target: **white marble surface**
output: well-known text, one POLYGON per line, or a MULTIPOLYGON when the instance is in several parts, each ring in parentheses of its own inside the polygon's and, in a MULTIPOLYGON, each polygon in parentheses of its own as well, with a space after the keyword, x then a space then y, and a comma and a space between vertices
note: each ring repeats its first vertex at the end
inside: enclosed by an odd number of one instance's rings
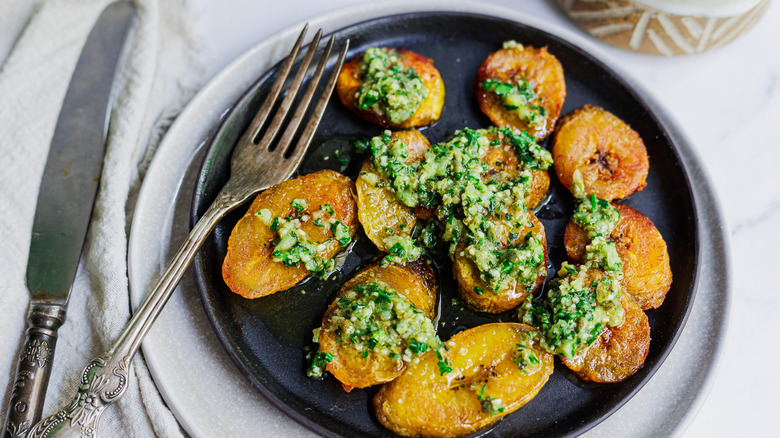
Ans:
MULTIPOLYGON (((775 46, 780 39, 780 6, 775 1, 755 28, 728 46, 702 55, 668 59, 634 54, 603 46, 604 51, 656 98, 683 127, 709 171, 724 208, 732 240, 734 285, 728 343, 714 386, 698 414, 685 432, 684 436, 769 436, 777 433, 774 416, 780 407, 780 385, 769 368, 760 365, 778 363, 780 357, 773 331, 773 323, 780 319, 780 297, 775 286, 767 285, 765 280, 780 260, 773 250, 780 241, 780 227, 773 227, 780 219, 780 186, 774 181, 775 170, 780 164, 780 130, 776 129, 780 114, 780 50, 775 46), (762 359, 759 365, 753 364, 750 357, 762 359)), ((207 78, 214 75, 232 60, 254 44, 306 18, 350 5, 359 8, 364 0, 331 0, 326 2, 311 0, 262 1, 246 0, 192 0, 202 12, 196 28, 208 36, 202 53, 207 62, 207 78)), ((524 13, 562 27, 572 26, 551 3, 541 0, 491 0, 491 4, 512 7, 521 4, 524 13)), ((0 61, 4 57, 28 10, 19 8, 0 18, 0 61)))
MULTIPOLYGON (((639 55, 602 45, 603 49, 656 98, 681 125, 705 164, 720 196, 732 239, 734 284, 727 346, 713 387, 700 411, 686 430, 683 436, 770 436, 777 433, 775 417, 780 407, 780 383, 768 365, 778 363, 780 356, 774 325, 780 318, 780 295, 776 286, 767 283, 767 279, 780 263, 777 247, 780 243, 780 192, 776 177, 780 163, 780 55, 777 45, 780 40, 780 4, 773 2, 760 22, 751 30, 731 44, 708 53, 688 57, 664 58, 639 55)), ((206 0, 198 0, 203 9, 201 26, 213 36, 209 50, 209 72, 215 72, 254 43, 305 18, 346 6, 360 7, 363 1, 353 0, 261 2, 234 0, 221 0, 218 5, 206 0)), ((523 13, 563 27, 572 26, 549 1, 491 0, 491 4, 512 7, 522 4, 523 13)))

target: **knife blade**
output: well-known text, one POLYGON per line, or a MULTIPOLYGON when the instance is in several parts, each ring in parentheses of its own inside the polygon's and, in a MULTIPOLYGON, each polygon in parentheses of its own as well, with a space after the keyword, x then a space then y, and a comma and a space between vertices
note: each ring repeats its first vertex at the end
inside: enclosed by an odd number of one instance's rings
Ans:
POLYGON ((135 15, 135 9, 131 2, 119 1, 107 6, 101 13, 88 36, 69 84, 55 128, 41 183, 34 220, 26 276, 26 282, 30 297, 25 341, 19 356, 3 437, 21 437, 40 419, 52 364, 58 329, 64 323, 66 310, 93 209, 103 162, 110 104, 111 89, 124 44, 135 15))

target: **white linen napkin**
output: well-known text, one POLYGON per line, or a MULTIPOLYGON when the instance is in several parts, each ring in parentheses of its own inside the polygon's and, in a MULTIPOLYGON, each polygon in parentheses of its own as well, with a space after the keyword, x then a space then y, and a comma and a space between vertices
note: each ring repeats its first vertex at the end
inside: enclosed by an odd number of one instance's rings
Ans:
MULTIPOLYGON (((199 37, 193 32, 193 12, 186 0, 136 0, 137 20, 126 60, 114 89, 115 98, 102 176, 90 229, 73 289, 65 323, 60 330, 44 414, 51 415, 75 395, 78 376, 88 361, 108 348, 130 317, 127 269, 127 237, 136 194, 146 165, 167 126, 200 85, 202 70, 199 59, 199 37)), ((25 273, 38 190, 54 128, 70 78, 86 38, 97 17, 110 0, 62 0, 40 1, 31 7, 28 0, 1 0, 0 17, 23 13, 32 14, 13 44, 7 46, 8 56, 0 66, 0 234, 3 243, 0 253, 0 300, 2 323, 0 329, 0 376, 12 376, 22 341, 29 298, 25 285, 25 273)), ((103 414, 98 432, 102 436, 148 437, 152 436, 177 437, 183 434, 176 420, 161 398, 139 354, 134 361, 131 381, 125 396, 103 414)), ((3 417, 9 400, 11 385, 10 378, 0 384, 3 417)), ((9 27, 2 27, 0 33, 9 32, 9 27)))

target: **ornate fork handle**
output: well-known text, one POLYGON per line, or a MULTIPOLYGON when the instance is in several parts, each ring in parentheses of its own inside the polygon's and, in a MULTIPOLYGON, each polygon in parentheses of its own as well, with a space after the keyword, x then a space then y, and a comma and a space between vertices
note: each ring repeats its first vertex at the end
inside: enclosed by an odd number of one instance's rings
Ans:
POLYGON ((125 392, 129 378, 130 356, 118 357, 108 353, 92 360, 82 372, 76 397, 63 409, 38 423, 29 433, 28 437, 68 436, 77 437, 95 437, 100 416, 106 407, 115 401, 125 392))
POLYGON ((131 359, 137 351, 144 337, 155 321, 200 247, 219 221, 230 211, 242 203, 253 193, 228 194, 224 188, 204 215, 193 228, 151 292, 141 305, 119 337, 106 353, 90 361, 81 374, 78 391, 76 395, 66 407, 39 422, 30 431, 27 437, 96 437, 98 422, 103 411, 124 394, 128 386, 131 359))
POLYGON ((316 34, 294 77, 290 86, 262 139, 256 140, 283 86, 307 31, 306 25, 297 40, 260 110, 232 152, 230 178, 209 208, 195 225, 151 291, 115 342, 106 353, 92 360, 82 373, 77 394, 65 408, 39 422, 29 433, 28 437, 95 437, 100 416, 105 409, 124 394, 128 386, 131 361, 143 339, 164 307, 188 267, 205 240, 223 217, 255 194, 274 184, 289 178, 297 168, 306 151, 330 98, 349 46, 349 40, 346 40, 323 91, 294 147, 289 149, 292 139, 304 116, 326 66, 335 38, 331 37, 296 109, 285 129, 281 128, 316 50, 322 33, 321 28, 316 34), (281 137, 272 150, 268 148, 281 131, 281 137))

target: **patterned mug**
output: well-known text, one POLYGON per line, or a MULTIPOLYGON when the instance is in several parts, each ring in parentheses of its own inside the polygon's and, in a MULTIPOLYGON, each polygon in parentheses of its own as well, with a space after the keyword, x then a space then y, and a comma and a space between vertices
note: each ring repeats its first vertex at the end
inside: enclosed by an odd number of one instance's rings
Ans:
POLYGON ((722 46, 732 41, 755 24, 769 5, 769 0, 561 0, 556 0, 566 14, 589 34, 614 46, 641 53, 669 56, 696 54, 722 46))

